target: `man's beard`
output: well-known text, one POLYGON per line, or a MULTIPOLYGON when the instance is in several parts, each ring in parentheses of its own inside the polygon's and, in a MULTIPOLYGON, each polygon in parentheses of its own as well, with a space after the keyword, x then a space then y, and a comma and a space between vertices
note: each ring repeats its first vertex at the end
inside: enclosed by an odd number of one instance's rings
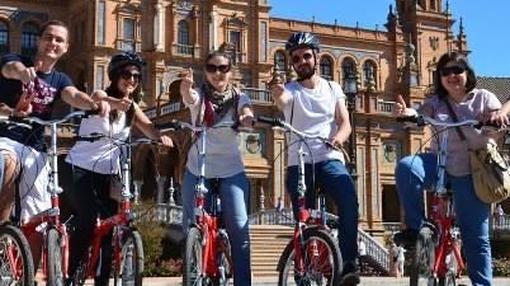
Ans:
POLYGON ((309 79, 315 74, 315 69, 309 65, 307 64, 300 67, 300 68, 296 70, 296 72, 298 76, 298 80, 301 81, 309 79))

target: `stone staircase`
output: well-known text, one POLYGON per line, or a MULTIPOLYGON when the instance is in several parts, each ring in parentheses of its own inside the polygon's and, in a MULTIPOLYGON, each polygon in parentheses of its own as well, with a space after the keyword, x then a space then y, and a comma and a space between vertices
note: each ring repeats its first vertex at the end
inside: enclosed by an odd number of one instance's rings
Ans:
POLYGON ((293 230, 290 226, 272 225, 250 225, 251 251, 251 261, 253 277, 270 276, 274 277, 278 275, 276 268, 280 257, 285 247, 292 237, 293 230))

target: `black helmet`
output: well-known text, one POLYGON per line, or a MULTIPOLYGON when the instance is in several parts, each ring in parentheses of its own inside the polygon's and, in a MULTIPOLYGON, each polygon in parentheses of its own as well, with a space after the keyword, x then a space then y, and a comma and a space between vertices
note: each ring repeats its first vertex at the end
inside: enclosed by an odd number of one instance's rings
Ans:
POLYGON ((314 34, 307 32, 299 32, 292 34, 289 38, 285 46, 285 49, 290 53, 299 48, 306 47, 310 48, 317 52, 319 51, 319 40, 314 34))
POLYGON ((117 54, 112 57, 108 66, 108 75, 110 79, 124 67, 128 65, 135 65, 141 70, 144 65, 145 65, 145 61, 138 55, 134 53, 130 52, 123 52, 118 54, 117 54))

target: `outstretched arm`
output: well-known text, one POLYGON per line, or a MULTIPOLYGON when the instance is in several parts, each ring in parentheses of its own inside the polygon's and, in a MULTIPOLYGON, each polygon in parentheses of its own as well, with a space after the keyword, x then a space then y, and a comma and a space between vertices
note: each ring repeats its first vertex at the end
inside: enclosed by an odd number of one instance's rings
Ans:
POLYGON ((76 108, 84 110, 99 110, 101 116, 105 116, 109 114, 110 108, 109 104, 105 100, 94 101, 90 96, 83 92, 79 91, 76 87, 72 86, 66 86, 62 91, 61 96, 63 101, 76 108))

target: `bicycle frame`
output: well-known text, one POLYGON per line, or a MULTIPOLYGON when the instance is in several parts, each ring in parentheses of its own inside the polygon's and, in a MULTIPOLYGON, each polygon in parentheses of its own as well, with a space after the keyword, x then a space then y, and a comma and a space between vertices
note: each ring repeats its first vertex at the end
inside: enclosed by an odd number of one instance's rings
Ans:
POLYGON ((437 234, 437 241, 434 248, 434 260, 431 270, 431 277, 438 278, 446 278, 449 271, 447 257, 452 252, 457 265, 455 276, 458 277, 465 267, 465 265, 462 259, 458 241, 457 233, 454 229, 455 216, 451 192, 446 189, 446 163, 448 143, 448 128, 469 125, 475 126, 480 124, 475 120, 468 120, 461 122, 449 123, 445 122, 446 117, 438 120, 422 115, 414 116, 400 118, 399 121, 407 121, 416 123, 419 127, 429 124, 438 130, 439 136, 439 149, 437 153, 437 179, 433 188, 433 195, 431 203, 431 213, 426 215, 428 221, 434 226, 429 228, 437 234))
POLYGON ((457 263, 456 276, 459 276, 462 270, 466 267, 462 259, 457 237, 453 230, 455 218, 454 209, 451 195, 446 188, 445 180, 446 172, 446 155, 448 143, 448 129, 440 130, 439 141, 439 151, 437 156, 438 168, 437 166, 438 179, 435 186, 434 193, 431 204, 431 212, 428 217, 438 229, 439 239, 438 243, 435 248, 435 259, 432 271, 436 277, 445 277, 449 269, 446 260, 450 248, 457 263))
POLYGON ((95 227, 93 233, 93 238, 85 259, 85 278, 95 277, 97 265, 99 259, 102 241, 114 230, 114 235, 112 239, 113 249, 113 260, 118 270, 118 268, 121 263, 121 255, 120 251, 122 244, 120 240, 122 238, 121 233, 124 229, 128 229, 131 227, 131 223, 134 219, 135 215, 132 209, 131 202, 132 195, 130 189, 130 176, 131 154, 131 145, 129 141, 124 151, 125 155, 122 160, 121 167, 123 186, 121 194, 121 200, 117 215, 104 219, 97 218, 95 227))
MULTIPOLYGON (((60 222, 60 208, 59 195, 63 189, 59 186, 58 169, 57 138, 57 126, 65 122, 74 117, 81 117, 86 114, 80 110, 69 114, 60 120, 45 121, 37 118, 28 118, 27 121, 37 123, 41 125, 50 127, 50 147, 48 150, 49 163, 51 172, 49 176, 48 191, 51 196, 51 208, 43 212, 32 217, 27 221, 22 223, 21 228, 24 234, 29 237, 39 232, 38 228, 43 225, 43 235, 45 241, 48 230, 52 228, 56 229, 61 238, 62 243, 61 247, 63 256, 62 259, 64 278, 67 278, 69 255, 69 237, 65 223, 60 222)), ((43 273, 47 275, 47 265, 48 250, 43 247, 42 254, 42 265, 43 273)))
MULTIPOLYGON (((203 126, 198 128, 186 125, 187 128, 192 128, 192 130, 200 133, 198 141, 199 143, 199 172, 200 172, 197 184, 195 186, 195 225, 203 232, 203 239, 202 243, 203 247, 202 257, 203 273, 201 273, 202 277, 220 278, 220 274, 218 262, 216 258, 217 256, 218 250, 224 248, 221 244, 222 240, 218 237, 225 234, 221 233, 220 217, 218 215, 218 196, 216 192, 212 192, 211 201, 212 208, 209 214, 205 209, 205 194, 209 191, 205 185, 206 178, 205 175, 205 165, 207 137, 207 127, 203 126)), ((232 265, 230 260, 228 265, 232 265)))
MULTIPOLYGON (((292 244, 295 252, 294 259, 294 271, 301 275, 305 273, 306 264, 321 264, 316 261, 321 259, 321 246, 314 240, 311 245, 309 259, 305 263, 305 255, 304 251, 307 247, 304 235, 305 230, 312 228, 317 228, 320 230, 325 230, 328 235, 330 230, 326 223, 326 210, 325 199, 322 193, 317 193, 318 201, 318 208, 310 209, 306 209, 306 192, 307 190, 305 180, 305 162, 304 158, 307 154, 303 150, 306 140, 318 140, 332 148, 337 148, 331 145, 327 139, 319 136, 312 136, 299 131, 286 122, 276 119, 259 116, 258 120, 264 123, 268 123, 273 126, 282 127, 285 131, 297 135, 300 144, 297 152, 298 160, 298 182, 297 186, 298 194, 298 199, 297 203, 298 211, 297 218, 292 239, 292 244)), ((283 264, 280 260, 278 268, 283 264)))
MULTIPOLYGON (((209 128, 230 128, 235 125, 231 122, 224 122, 212 127, 202 126, 196 127, 189 123, 175 120, 169 123, 170 128, 163 124, 164 128, 174 130, 186 128, 198 135, 197 143, 199 148, 198 152, 198 165, 199 173, 198 180, 194 187, 195 195, 194 210, 195 220, 192 226, 197 228, 202 234, 201 248, 202 246, 201 269, 200 278, 208 277, 214 279, 224 278, 220 270, 221 265, 217 259, 219 254, 225 250, 229 246, 223 242, 228 240, 228 236, 221 224, 221 219, 219 215, 221 204, 219 200, 219 196, 214 190, 211 194, 211 211, 207 212, 205 208, 206 195, 210 190, 206 187, 205 162, 207 146, 207 136, 209 128)), ((230 268, 232 265, 231 257, 226 255, 230 268)), ((227 269, 228 273, 232 273, 232 269, 227 269)))
MULTIPOLYGON (((319 202, 319 210, 314 209, 310 210, 306 209, 306 197, 305 168, 304 157, 306 154, 303 150, 303 143, 301 142, 298 151, 298 186, 297 184, 298 192, 298 214, 296 223, 294 228, 293 241, 295 252, 294 261, 295 259, 296 270, 303 272, 305 267, 304 254, 305 242, 303 238, 303 230, 309 227, 317 227, 329 230, 326 225, 325 216, 325 200, 323 194, 318 194, 319 202)), ((318 254, 317 246, 315 243, 312 251, 318 254)), ((311 256, 317 258, 318 255, 311 256)))

